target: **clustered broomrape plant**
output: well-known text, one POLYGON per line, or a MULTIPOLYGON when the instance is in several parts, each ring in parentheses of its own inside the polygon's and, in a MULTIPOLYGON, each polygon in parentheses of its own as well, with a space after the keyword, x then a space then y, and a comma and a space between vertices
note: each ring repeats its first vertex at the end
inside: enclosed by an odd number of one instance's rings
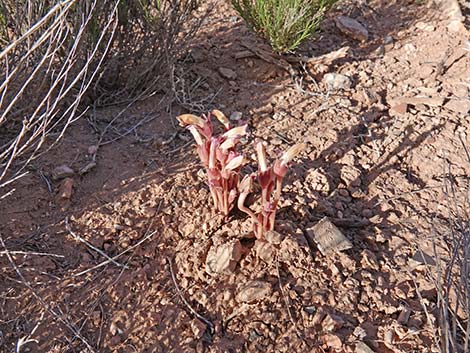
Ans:
POLYGON ((177 118, 181 126, 186 126, 193 136, 196 142, 199 156, 207 171, 209 187, 215 207, 222 213, 227 216, 232 208, 238 195, 239 176, 240 169, 244 161, 244 156, 235 150, 240 138, 246 135, 247 131, 247 125, 232 127, 229 121, 221 111, 214 110, 206 116, 204 114, 200 117, 190 114, 179 115, 177 118), (222 135, 215 137, 213 134, 213 129, 211 121, 211 115, 213 115, 223 124, 225 131, 222 135))
POLYGON ((255 237, 264 238, 267 232, 274 230, 276 211, 280 198, 282 186, 282 181, 286 174, 292 160, 304 147, 303 143, 294 145, 281 155, 272 165, 268 166, 265 149, 262 142, 258 142, 256 146, 258 165, 257 179, 262 191, 261 200, 261 211, 256 215, 245 203, 246 198, 252 192, 253 180, 256 176, 252 174, 246 175, 240 182, 240 170, 245 161, 244 156, 235 150, 241 137, 247 135, 247 125, 232 127, 225 115, 220 110, 214 110, 206 116, 199 117, 191 114, 184 114, 177 117, 178 121, 192 133, 197 145, 197 151, 201 160, 207 171, 209 187, 216 208, 227 217, 234 205, 234 201, 238 198, 237 203, 239 210, 246 213, 253 219, 255 237), (225 132, 219 136, 213 136, 213 129, 210 115, 214 115, 225 128, 225 132))

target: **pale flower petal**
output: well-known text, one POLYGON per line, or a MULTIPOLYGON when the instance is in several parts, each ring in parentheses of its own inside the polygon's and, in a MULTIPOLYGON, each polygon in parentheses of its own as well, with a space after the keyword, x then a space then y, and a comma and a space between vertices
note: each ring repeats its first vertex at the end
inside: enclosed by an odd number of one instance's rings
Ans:
POLYGON ((247 131, 247 124, 239 126, 238 126, 231 129, 225 132, 222 136, 226 138, 238 138, 246 135, 247 131))
POLYGON ((219 121, 219 122, 223 124, 227 130, 230 126, 230 123, 226 116, 225 117, 224 113, 219 110, 215 109, 211 112, 219 121))
POLYGON ((201 146, 205 143, 204 142, 201 135, 198 131, 196 127, 194 125, 190 125, 188 128, 189 132, 190 131, 194 138, 196 142, 199 146, 201 146))
POLYGON ((305 148, 305 143, 300 143, 291 147, 285 152, 283 154, 280 158, 281 162, 281 164, 286 165, 305 148))
POLYGON ((258 142, 256 146, 258 160, 259 168, 260 172, 264 172, 268 170, 266 155, 264 147, 263 142, 258 142))
POLYGON ((230 138, 231 139, 226 139, 220 146, 221 149, 226 151, 231 148, 233 148, 236 144, 236 139, 230 138))
POLYGON ((202 128, 205 126, 205 122, 202 118, 192 114, 184 114, 176 117, 178 121, 179 121, 181 126, 194 125, 198 126, 198 127, 202 128))
POLYGON ((243 155, 238 155, 240 156, 235 157, 229 161, 229 162, 225 167, 224 169, 228 170, 232 170, 236 169, 241 166, 244 162, 245 160, 243 155))

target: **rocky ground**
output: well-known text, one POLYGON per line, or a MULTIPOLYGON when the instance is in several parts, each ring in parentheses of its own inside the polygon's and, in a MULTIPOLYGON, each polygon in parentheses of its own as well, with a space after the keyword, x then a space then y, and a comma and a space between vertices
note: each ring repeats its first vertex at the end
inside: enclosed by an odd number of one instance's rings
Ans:
POLYGON ((77 122, 58 147, 34 163, 33 172, 15 185, 16 192, 0 203, 0 299, 0 351, 11 352, 18 343, 23 352, 434 352, 436 290, 425 269, 435 266, 433 244, 439 253, 446 253, 441 239, 449 234, 448 194, 443 186, 451 174, 456 190, 455 200, 468 189, 470 86, 470 46, 468 32, 430 1, 394 1, 344 2, 329 13, 317 38, 303 45, 295 57, 274 56, 224 1, 218 1, 193 46, 174 73, 178 100, 169 103, 158 95, 136 105, 112 128, 99 148, 97 131, 119 113, 119 108, 107 108, 77 122), (247 121, 251 132, 246 144, 246 154, 251 157, 244 171, 256 168, 252 143, 256 139, 266 140, 270 159, 300 140, 308 144, 286 178, 278 217, 277 234, 270 234, 266 242, 255 241, 249 233, 252 221, 236 210, 226 220, 213 210, 204 172, 199 164, 189 132, 177 127, 175 115, 219 108, 234 119, 247 121), (329 252, 320 241, 319 221, 326 217, 345 238, 329 252))

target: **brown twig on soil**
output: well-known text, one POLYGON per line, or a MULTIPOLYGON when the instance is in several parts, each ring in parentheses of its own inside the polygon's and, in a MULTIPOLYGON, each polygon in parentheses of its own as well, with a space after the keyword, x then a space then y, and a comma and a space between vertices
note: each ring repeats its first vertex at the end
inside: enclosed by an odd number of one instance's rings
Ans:
POLYGON ((7 255, 8 253, 11 255, 21 255, 28 256, 32 255, 37 256, 47 256, 52 257, 63 258, 66 256, 62 255, 55 254, 49 253, 33 252, 19 251, 0 251, 0 256, 3 255, 7 255))
POLYGON ((104 257, 110 262, 119 267, 123 267, 127 269, 128 268, 124 265, 116 261, 100 249, 96 247, 84 239, 76 233, 72 231, 71 227, 69 223, 69 219, 67 216, 65 219, 65 226, 70 235, 72 235, 74 239, 79 241, 81 242, 91 249, 98 253, 104 257))
POLYGON ((214 324, 196 311, 189 303, 184 297, 177 283, 172 264, 173 262, 171 259, 167 258, 167 262, 168 262, 172 280, 178 295, 189 311, 208 326, 212 335, 214 332, 214 328, 215 328, 214 324))
POLYGON ((61 323, 76 337, 84 344, 91 353, 97 353, 94 349, 86 339, 81 335, 80 330, 76 328, 74 324, 72 324, 60 310, 58 307, 59 312, 57 312, 47 304, 41 296, 36 292, 32 286, 26 279, 18 267, 10 254, 8 249, 6 245, 0 232, 0 243, 4 249, 9 262, 12 267, 20 279, 21 280, 21 284, 25 286, 44 309, 50 313, 57 321, 61 323))
MULTIPOLYGON (((141 245, 141 244, 149 239, 159 231, 157 230, 154 231, 148 234, 137 243, 130 247, 126 249, 117 255, 110 258, 104 261, 97 265, 85 270, 73 275, 73 277, 77 277, 85 274, 94 270, 102 267, 114 261, 123 255, 141 245)), ((129 268, 125 265, 120 264, 123 269, 127 269, 129 268)))
POLYGON ((289 299, 286 294, 283 287, 280 274, 279 261, 279 254, 280 253, 276 252, 276 267, 278 280, 281 293, 282 296, 287 309, 289 318, 291 322, 298 337, 310 348, 312 348, 311 346, 302 333, 298 328, 297 324, 294 319, 290 306, 291 306, 289 299))

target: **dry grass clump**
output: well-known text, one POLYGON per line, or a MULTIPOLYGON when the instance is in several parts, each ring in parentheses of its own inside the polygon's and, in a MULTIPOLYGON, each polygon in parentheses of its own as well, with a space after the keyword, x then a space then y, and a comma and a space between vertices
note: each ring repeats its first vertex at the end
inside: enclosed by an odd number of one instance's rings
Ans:
MULTIPOLYGON (((23 174, 30 161, 43 151, 49 137, 48 147, 60 139, 69 125, 85 113, 90 104, 94 107, 118 103, 126 103, 147 97, 164 88, 169 83, 165 76, 199 26, 200 20, 194 14, 198 4, 198 0, 145 0, 133 1, 111 0, 45 0, 29 1, 5 0, 0 2, 0 188, 23 174)), ((0 198, 5 191, 0 190, 0 198)))
MULTIPOLYGON (((435 326, 436 330, 435 337, 435 344, 440 353, 470 353, 470 230, 468 189, 463 197, 457 188, 454 178, 450 176, 445 186, 447 196, 448 216, 448 232, 439 241, 435 240, 434 245, 435 266, 427 265, 427 272, 435 286, 437 294, 437 304, 432 312, 436 318, 435 326)), ((425 310, 429 313, 428 308, 424 305, 425 310)), ((430 316, 430 321, 434 321, 430 316)))

